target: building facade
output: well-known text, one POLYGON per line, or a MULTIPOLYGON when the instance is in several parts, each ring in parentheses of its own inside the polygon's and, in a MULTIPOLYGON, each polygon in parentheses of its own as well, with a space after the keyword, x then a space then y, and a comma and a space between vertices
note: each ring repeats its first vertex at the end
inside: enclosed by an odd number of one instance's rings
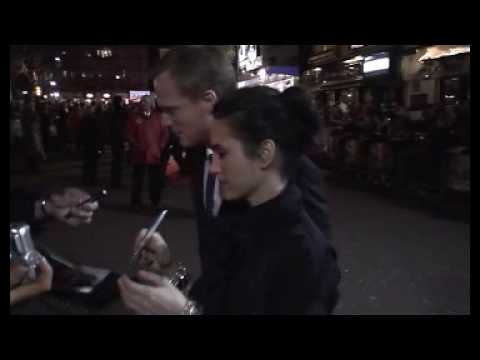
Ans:
POLYGON ((37 45, 29 47, 27 51, 17 52, 16 68, 26 62, 27 71, 21 73, 15 70, 10 72, 14 82, 13 91, 15 93, 30 91, 35 95, 45 98, 84 99, 89 95, 89 99, 107 99, 116 94, 120 94, 124 97, 129 97, 130 91, 140 91, 149 90, 148 76, 149 58, 149 51, 147 46, 94 45, 60 46, 41 46, 37 45), (19 81, 26 77, 29 81, 19 81))

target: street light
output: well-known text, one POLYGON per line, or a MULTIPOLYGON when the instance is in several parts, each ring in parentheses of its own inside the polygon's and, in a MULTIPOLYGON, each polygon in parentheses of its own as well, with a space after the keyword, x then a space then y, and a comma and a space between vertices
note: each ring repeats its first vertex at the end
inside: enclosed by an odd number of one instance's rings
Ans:
POLYGON ((50 81, 50 85, 52 86, 56 86, 58 84, 54 81, 50 81))
POLYGON ((88 99, 91 99, 95 96, 91 93, 87 93, 86 96, 88 99))
POLYGON ((59 57, 55 57, 55 61, 58 62, 62 61, 61 60, 61 58, 59 57))
POLYGON ((102 96, 106 99, 107 99, 111 97, 111 95, 107 93, 106 93, 102 96))

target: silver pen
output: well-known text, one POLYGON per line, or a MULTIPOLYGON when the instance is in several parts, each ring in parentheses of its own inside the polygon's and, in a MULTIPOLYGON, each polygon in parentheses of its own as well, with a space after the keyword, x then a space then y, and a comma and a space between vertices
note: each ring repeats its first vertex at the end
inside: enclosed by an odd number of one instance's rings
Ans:
POLYGON ((138 257, 140 253, 143 249, 145 246, 147 241, 157 229, 165 217, 168 212, 168 210, 163 210, 159 215, 156 220, 139 243, 134 252, 134 254, 131 261, 130 270, 130 274, 133 275, 133 272, 137 263, 138 257))

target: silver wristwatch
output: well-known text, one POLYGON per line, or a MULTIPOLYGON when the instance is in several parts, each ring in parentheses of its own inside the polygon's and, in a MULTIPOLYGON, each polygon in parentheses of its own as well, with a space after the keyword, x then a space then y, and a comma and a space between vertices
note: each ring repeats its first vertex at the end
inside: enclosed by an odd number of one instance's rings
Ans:
POLYGON ((183 310, 183 315, 200 315, 200 312, 195 301, 188 300, 183 310))

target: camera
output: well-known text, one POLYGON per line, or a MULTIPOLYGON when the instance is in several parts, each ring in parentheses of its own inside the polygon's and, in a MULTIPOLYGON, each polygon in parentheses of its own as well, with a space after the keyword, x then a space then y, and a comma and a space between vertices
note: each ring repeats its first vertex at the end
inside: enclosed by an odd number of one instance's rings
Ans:
POLYGON ((36 274, 35 270, 44 257, 35 249, 30 232, 30 226, 25 223, 10 223, 10 262, 19 262, 29 268, 28 275, 31 280, 36 279, 36 274))

